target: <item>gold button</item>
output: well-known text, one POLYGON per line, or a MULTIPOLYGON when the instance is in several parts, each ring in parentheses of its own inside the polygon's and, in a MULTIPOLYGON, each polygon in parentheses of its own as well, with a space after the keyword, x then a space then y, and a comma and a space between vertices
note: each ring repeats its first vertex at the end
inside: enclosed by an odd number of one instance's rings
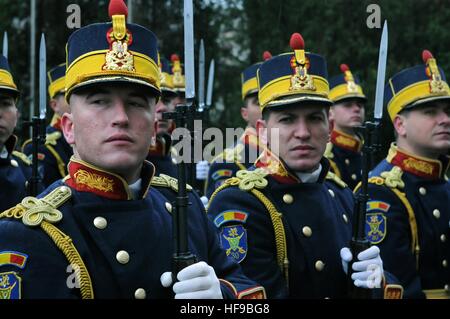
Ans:
POLYGON ((174 164, 178 164, 176 159, 174 158, 172 158, 172 163, 174 164))
POLYGON ((93 222, 95 227, 99 229, 105 229, 107 226, 107 220, 105 218, 101 217, 96 217, 93 222))
POLYGON ((310 227, 306 226, 302 228, 302 232, 305 237, 311 237, 312 233, 312 229, 310 227))
POLYGON ((350 165, 350 160, 349 159, 345 159, 345 163, 346 165, 350 165))
POLYGON ((169 213, 170 212, 171 214, 172 210, 172 206, 168 201, 167 203, 166 201, 165 206, 169 213))
POLYGON ((348 223, 348 218, 346 214, 343 214, 342 216, 344 220, 345 223, 348 223))
POLYGON ((445 242, 446 240, 446 235, 444 234, 443 233, 440 237, 441 242, 445 242))
POLYGON ((427 192, 425 188, 424 187, 420 187, 419 189, 419 193, 422 195, 426 195, 427 192))
POLYGON ((325 264, 320 260, 319 260, 317 261, 316 261, 315 265, 315 269, 320 272, 321 271, 324 269, 325 264))
POLYGON ((444 287, 445 291, 447 291, 448 293, 449 289, 449 285, 447 283, 444 287))
POLYGON ((438 209, 434 209, 433 212, 433 216, 438 219, 440 218, 440 211, 438 209))
POLYGON ((446 259, 445 258, 442 262, 442 265, 445 269, 447 267, 447 263, 448 264, 446 259))
POLYGON ((144 289, 140 288, 136 290, 134 295, 135 299, 145 299, 146 297, 146 291, 144 289))
POLYGON ((68 187, 66 186, 62 186, 59 188, 62 192, 66 193, 70 193, 71 191, 72 190, 68 187))
POLYGON ((116 254, 116 258, 119 263, 123 264, 127 264, 129 261, 130 257, 127 251, 121 250, 116 254))
POLYGON ((352 180, 356 180, 357 178, 356 174, 352 174, 351 177, 352 180))
POLYGON ((10 162, 13 167, 18 167, 19 165, 17 161, 13 159, 12 158, 10 162))
POLYGON ((287 204, 292 204, 294 200, 292 195, 288 194, 284 194, 286 195, 283 195, 283 201, 287 204))
POLYGON ((25 187, 28 188, 29 182, 27 180, 25 183, 25 187))
POLYGON ((335 197, 335 194, 333 190, 329 189, 328 190, 329 192, 332 197, 335 197))

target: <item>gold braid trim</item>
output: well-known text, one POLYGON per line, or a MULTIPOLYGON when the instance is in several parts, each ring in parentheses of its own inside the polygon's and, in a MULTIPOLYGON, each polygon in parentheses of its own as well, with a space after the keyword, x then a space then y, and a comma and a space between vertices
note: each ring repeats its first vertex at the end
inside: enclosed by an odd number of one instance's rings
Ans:
MULTIPOLYGON (((264 205, 268 212, 270 216, 274 230, 276 247, 277 252, 277 262, 279 266, 281 271, 284 275, 286 280, 286 284, 289 285, 289 261, 287 255, 287 249, 286 236, 284 226, 282 220, 282 215, 276 208, 268 198, 261 192, 254 188, 243 190, 245 189, 239 188, 244 191, 250 192, 264 205)), ((237 177, 233 177, 223 182, 225 183, 217 188, 211 196, 208 206, 210 204, 219 192, 226 188, 234 186, 240 186, 242 180, 237 177)))
POLYGON ((82 259, 73 243, 71 238, 61 231, 55 226, 45 221, 43 221, 40 226, 47 234, 53 241, 56 245, 63 253, 71 265, 76 265, 76 274, 80 284, 80 290, 82 299, 94 299, 94 294, 93 290, 92 283, 89 273, 82 259))
POLYGON ((53 147, 52 145, 46 144, 46 148, 50 151, 55 158, 57 162, 58 170, 62 178, 64 178, 67 174, 66 170, 66 166, 64 162, 60 156, 53 147))

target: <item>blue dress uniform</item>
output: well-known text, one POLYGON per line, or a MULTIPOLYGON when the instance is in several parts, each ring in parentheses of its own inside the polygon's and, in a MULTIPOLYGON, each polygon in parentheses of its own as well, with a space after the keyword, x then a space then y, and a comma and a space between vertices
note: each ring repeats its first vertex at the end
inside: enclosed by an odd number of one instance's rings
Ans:
MULTIPOLYGON (((171 206, 170 202, 176 195, 177 181, 169 176, 153 177, 155 167, 146 161, 141 174, 141 190, 133 201, 131 190, 121 177, 108 173, 80 160, 72 159, 69 165, 69 177, 56 182, 37 198, 28 197, 20 204, 0 214, 0 281, 3 294, 7 298, 157 298, 173 298, 173 291, 161 285, 159 278, 163 272, 171 270, 171 260, 173 251, 171 206), (79 278, 74 274, 79 270, 79 278)), ((264 290, 244 276, 236 263, 229 259, 221 248, 212 225, 209 221, 195 192, 189 192, 189 199, 192 204, 189 208, 189 247, 191 251, 214 268, 221 282, 222 292, 225 298, 251 298, 264 296, 264 290)))
MULTIPOLYGON (((442 156, 439 160, 420 157, 405 151, 392 144, 386 159, 379 163, 370 174, 368 211, 366 223, 366 234, 368 239, 379 246, 385 268, 397 277, 404 288, 406 298, 450 298, 450 271, 449 264, 450 258, 450 185, 445 175, 449 167, 449 156, 442 156)), ((402 110, 419 106, 425 102, 450 99, 450 92, 442 69, 438 68, 434 58, 426 58, 423 64, 402 71, 391 78, 385 89, 385 101, 391 120, 402 110)))
POLYGON ((17 139, 17 136, 12 136, 5 142, 6 153, 7 151, 6 157, 0 157, 0 212, 14 205, 28 195, 28 182, 31 176, 31 164, 25 154, 15 151, 14 150, 17 139))
MULTIPOLYGON (((59 115, 55 113, 50 124, 46 129, 46 139, 45 144, 40 146, 38 151, 39 171, 42 176, 43 182, 45 186, 48 186, 57 180, 64 178, 67 174, 67 165, 73 153, 72 147, 67 143, 63 135, 59 115)), ((48 90, 50 98, 52 99, 59 94, 64 94, 65 88, 65 74, 66 68, 65 63, 52 68, 47 74, 49 83, 48 90)), ((22 150, 32 161, 32 140, 28 139, 22 146, 22 150)))
MULTIPOLYGON (((240 263, 246 275, 258 282, 266 289, 268 298, 345 298, 347 293, 347 277, 343 270, 340 249, 349 245, 352 233, 352 214, 354 207, 352 192, 343 181, 329 171, 329 161, 323 157, 318 164, 318 176, 316 182, 305 182, 267 147, 251 169, 240 171, 216 190, 211 198, 207 213, 217 228, 222 246, 228 255, 240 263)), ((294 52, 279 55, 263 63, 258 73, 260 108, 285 106, 294 102, 296 107, 302 107, 302 102, 320 103, 324 106, 332 104, 328 97, 328 85, 325 59, 319 55, 305 52, 293 35, 291 39, 291 46, 294 52)))
MULTIPOLYGON (((347 134, 336 129, 331 132, 331 139, 327 146, 325 156, 330 160, 331 170, 348 185, 353 190, 361 180, 362 160, 362 155, 361 150, 362 146, 362 142, 358 137, 347 134)), ((340 67, 342 73, 336 76, 330 78, 330 91, 329 96, 334 104, 341 103, 350 100, 356 100, 365 103, 367 99, 362 89, 359 79, 353 75, 350 69, 346 64, 342 64, 340 67)))
MULTIPOLYGON (((247 127, 237 143, 232 147, 226 149, 214 159, 211 163, 208 173, 207 181, 205 185, 205 196, 209 198, 217 188, 223 184, 225 180, 234 176, 237 171, 249 168, 253 165, 255 161, 262 152, 264 147, 259 142, 256 130, 251 127, 247 127)), ((260 62, 247 67, 241 74, 242 86, 242 99, 244 100, 250 96, 258 94, 257 72, 262 63, 260 62)), ((271 58, 271 54, 266 51, 263 56, 264 61, 271 58)))
MULTIPOLYGON (((134 184, 130 187, 123 178, 73 157, 68 166, 69 176, 56 182, 37 198, 27 197, 19 204, 0 214, 0 296, 7 298, 173 298, 172 289, 161 286, 160 277, 165 271, 170 271, 173 253, 172 208, 170 202, 176 195, 177 180, 167 176, 154 177, 154 168, 152 164, 144 160, 140 174, 140 187, 134 184)), ((126 7, 122 0, 112 0, 109 7, 112 23, 101 23, 89 25, 74 32, 68 40, 67 49, 66 99, 70 99, 70 95, 76 88, 95 83, 122 82, 140 84, 155 95, 159 95, 159 69, 157 65, 157 38, 152 32, 138 25, 126 23, 126 7)), ((238 265, 226 256, 206 215, 201 202, 194 192, 189 192, 189 200, 191 204, 188 208, 189 249, 212 267, 220 280, 222 293, 225 298, 251 298, 264 297, 264 289, 243 275, 238 265)))

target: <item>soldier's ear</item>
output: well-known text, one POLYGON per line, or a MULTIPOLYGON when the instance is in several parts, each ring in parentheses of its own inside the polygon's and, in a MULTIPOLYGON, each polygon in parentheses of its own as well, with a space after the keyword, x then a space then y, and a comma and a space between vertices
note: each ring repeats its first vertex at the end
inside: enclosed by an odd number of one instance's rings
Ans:
POLYGON ((393 125, 396 132, 398 136, 405 137, 406 137, 406 119, 403 115, 397 114, 394 119, 393 121, 393 125))
POLYGON ((267 128, 265 120, 261 119, 258 119, 256 122, 256 129, 259 140, 264 144, 262 145, 267 145, 267 139, 268 141, 267 132, 267 128))
POLYGON ((68 144, 71 145, 75 144, 74 132, 74 128, 73 117, 72 113, 64 113, 61 118, 61 127, 65 138, 68 144))

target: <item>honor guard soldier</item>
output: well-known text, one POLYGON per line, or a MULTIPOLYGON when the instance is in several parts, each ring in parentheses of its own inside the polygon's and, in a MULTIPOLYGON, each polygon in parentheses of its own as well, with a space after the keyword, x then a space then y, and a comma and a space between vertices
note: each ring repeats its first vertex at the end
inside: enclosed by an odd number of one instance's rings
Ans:
POLYGON ((31 176, 31 164, 26 155, 15 151, 17 141, 17 137, 13 133, 17 123, 18 117, 18 111, 16 104, 19 96, 19 92, 11 74, 7 59, 2 55, 0 55, 0 211, 7 209, 23 199, 27 195, 27 183, 31 176))
MULTIPOLYGON (((258 96, 257 71, 263 62, 259 62, 250 66, 243 71, 241 75, 242 81, 242 97, 245 105, 241 108, 241 115, 247 124, 247 127, 237 143, 231 148, 226 149, 214 159, 209 168, 207 182, 205 188, 205 196, 209 199, 217 188, 223 184, 225 180, 234 176, 237 171, 246 169, 252 166, 255 161, 262 151, 264 147, 259 140, 256 130, 256 123, 261 117, 261 110, 259 105, 258 96)), ((266 50, 263 55, 263 61, 270 59, 273 56, 266 50)))
POLYGON ((346 64, 342 64, 340 67, 342 73, 330 79, 330 92, 329 96, 333 103, 330 112, 330 120, 334 124, 330 143, 328 143, 325 155, 330 160, 331 170, 340 178, 353 190, 361 180, 362 158, 361 147, 362 149, 362 142, 358 136, 354 133, 354 128, 363 124, 365 115, 365 104, 367 99, 363 92, 358 79, 354 76, 349 68, 346 64))
POLYGON ((220 246, 212 224, 208 220, 198 197, 190 191, 188 214, 189 249, 197 255, 199 261, 181 270, 177 276, 178 281, 172 288, 166 288, 170 282, 165 274, 170 274, 173 250, 171 206, 162 191, 169 195, 178 183, 169 177, 154 177, 154 166, 145 160, 154 126, 154 108, 160 93, 160 73, 157 62, 157 38, 151 31, 139 25, 126 23, 127 8, 122 0, 111 0, 108 11, 113 23, 92 24, 75 31, 68 40, 67 49, 66 97, 72 111, 63 115, 61 121, 66 140, 74 147, 74 154, 68 166, 69 174, 65 179, 55 183, 37 198, 29 197, 16 206, 0 214, 0 285, 3 298, 172 298, 217 298, 264 297, 264 289, 245 277, 237 264, 228 258, 220 246))
MULTIPOLYGON (((349 244, 351 238, 353 199, 351 190, 334 174, 329 171, 329 162, 323 155, 332 128, 328 120, 328 112, 331 102, 328 97, 329 90, 325 59, 319 55, 305 52, 303 38, 297 33, 291 37, 292 52, 275 56, 261 65, 258 72, 259 98, 263 120, 258 120, 257 127, 266 130, 267 148, 250 169, 240 171, 216 190, 211 199, 208 213, 218 230, 221 243, 228 255, 240 263, 246 275, 265 286, 268 298, 344 298, 347 292, 346 262, 340 257, 340 251, 349 244)), ((352 276, 355 285, 365 288, 371 286, 366 282, 370 273, 376 283, 381 285, 383 270, 378 248, 372 247, 358 255, 359 259, 352 265, 355 272, 352 276), (375 265, 376 272, 367 271, 367 265, 375 265)))
MULTIPOLYGON (((46 129, 46 140, 44 145, 40 146, 38 156, 39 166, 39 170, 43 180, 44 185, 48 186, 57 180, 63 178, 68 174, 67 169, 67 165, 73 153, 72 147, 68 144, 63 135, 61 124, 61 118, 63 114, 70 111, 69 106, 64 97, 65 91, 65 79, 66 65, 63 63, 51 69, 47 74, 49 83, 48 90, 50 100, 49 104, 54 112, 54 114, 49 126, 46 129)), ((28 155, 32 160, 32 146, 31 139, 26 141, 22 147, 23 152, 28 155)))
POLYGON ((161 56, 159 64, 161 72, 161 78, 160 85, 162 95, 156 105, 155 132, 155 136, 153 139, 147 159, 154 164, 156 170, 155 175, 164 174, 173 177, 177 177, 177 168, 173 161, 172 154, 173 151, 171 133, 175 128, 175 124, 173 120, 164 120, 161 115, 166 112, 173 112, 175 108, 175 99, 177 95, 174 89, 172 69, 169 61, 161 56))
POLYGON ((178 55, 176 54, 172 54, 171 58, 172 66, 172 77, 173 81, 174 89, 177 95, 176 95, 174 103, 175 106, 179 104, 184 104, 186 103, 185 94, 185 78, 181 61, 178 55))
POLYGON ((380 248, 385 268, 397 277, 404 288, 404 297, 409 298, 449 298, 450 270, 450 186, 445 174, 449 166, 450 134, 450 91, 443 72, 430 52, 426 50, 423 53, 423 64, 403 70, 392 77, 386 85, 385 94, 385 103, 396 133, 396 143, 392 144, 387 157, 374 168, 369 179, 369 198, 366 225, 366 237, 380 248))

